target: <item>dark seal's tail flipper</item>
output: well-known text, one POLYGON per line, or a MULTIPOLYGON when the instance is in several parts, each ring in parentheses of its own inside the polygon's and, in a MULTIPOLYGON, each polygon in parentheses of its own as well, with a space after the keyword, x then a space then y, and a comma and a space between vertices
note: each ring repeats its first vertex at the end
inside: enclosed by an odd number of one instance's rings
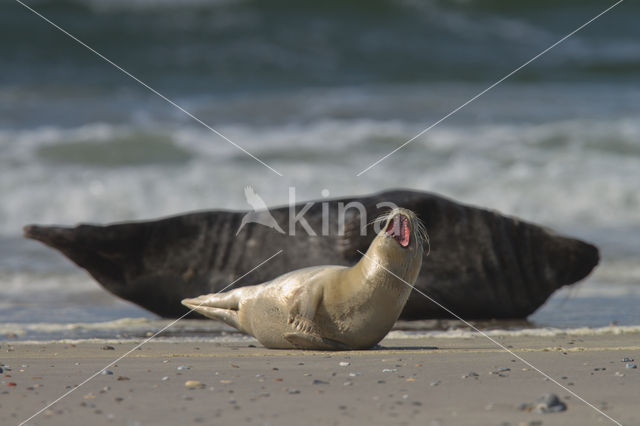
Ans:
MULTIPOLYGON (((185 214, 162 219, 139 222, 129 222, 107 225, 91 225, 83 224, 72 228, 64 227, 31 225, 24 227, 24 236, 41 242, 59 251, 79 266, 87 270, 106 290, 119 297, 132 302, 163 317, 178 318, 189 310, 179 302, 183 299, 216 292, 232 283, 236 286, 265 281, 293 268, 282 255, 277 257, 249 276, 243 277, 250 270, 276 252, 264 249, 266 241, 273 242, 274 238, 287 239, 282 234, 268 228, 269 233, 262 233, 260 238, 256 237, 257 231, 263 230, 263 225, 248 223, 238 237, 234 234, 240 226, 243 214, 225 211, 208 211, 185 214)), ((281 247, 286 247, 282 241, 274 243, 281 247)))
POLYGON ((181 217, 149 222, 116 224, 104 226, 94 225, 80 225, 73 228, 31 225, 24 227, 24 236, 41 242, 60 251, 79 266, 85 269, 107 290, 117 296, 137 304, 163 317, 177 317, 189 311, 179 303, 184 298, 209 292, 210 284, 197 261, 198 239, 203 223, 201 219, 186 215, 181 217))

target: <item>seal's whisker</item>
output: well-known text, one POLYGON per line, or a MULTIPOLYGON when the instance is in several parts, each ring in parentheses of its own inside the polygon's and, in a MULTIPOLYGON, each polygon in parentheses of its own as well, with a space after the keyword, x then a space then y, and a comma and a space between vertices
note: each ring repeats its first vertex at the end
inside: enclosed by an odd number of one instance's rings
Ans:
POLYGON ((415 226, 415 231, 417 234, 416 238, 420 238, 421 241, 427 245, 427 251, 426 255, 427 257, 430 253, 431 248, 430 243, 430 238, 426 227, 422 221, 417 218, 416 217, 415 226))
POLYGON ((368 226, 373 225, 378 223, 387 221, 391 215, 392 211, 391 209, 389 212, 385 213, 383 213, 375 218, 366 225, 368 226))

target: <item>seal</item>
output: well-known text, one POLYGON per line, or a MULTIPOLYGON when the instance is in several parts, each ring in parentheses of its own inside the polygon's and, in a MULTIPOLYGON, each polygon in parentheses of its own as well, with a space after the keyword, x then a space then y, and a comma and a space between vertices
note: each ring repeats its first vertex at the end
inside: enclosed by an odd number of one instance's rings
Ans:
POLYGON ((254 337, 267 348, 289 348, 329 350, 367 349, 377 344, 390 331, 403 309, 422 266, 424 227, 411 210, 396 208, 384 217, 385 223, 383 230, 375 237, 364 256, 352 267, 336 266, 317 266, 289 272, 267 283, 239 288, 228 292, 207 295, 181 301, 184 305, 210 318, 218 319, 254 337))
MULTIPOLYGON (((220 291, 236 278, 238 286, 269 281, 287 272, 307 267, 330 264, 353 266, 375 238, 376 232, 360 233, 360 225, 384 212, 380 206, 391 204, 412 210, 430 229, 431 251, 428 268, 423 268, 415 284, 417 288, 465 319, 524 318, 541 306, 556 290, 585 278, 599 262, 599 251, 593 244, 558 234, 547 228, 488 209, 467 205, 433 193, 400 189, 392 189, 375 194, 319 200, 268 209, 270 214, 286 233, 250 220, 242 226, 243 219, 252 211, 211 210, 181 214, 168 218, 103 225, 83 224, 73 227, 32 225, 24 227, 24 235, 56 249, 87 271, 109 292, 164 317, 177 318, 189 311, 179 302, 183 299, 220 291), (309 227, 320 234, 328 217, 328 233, 312 236, 298 222, 293 229, 290 225, 302 209, 309 227), (287 250, 243 278, 238 278, 282 248, 287 250), (341 208, 346 211, 342 234, 338 226, 341 208), (354 203, 364 206, 364 211, 345 207, 354 203)), ((410 297, 400 318, 405 319, 447 318, 451 315, 414 291, 410 297)))

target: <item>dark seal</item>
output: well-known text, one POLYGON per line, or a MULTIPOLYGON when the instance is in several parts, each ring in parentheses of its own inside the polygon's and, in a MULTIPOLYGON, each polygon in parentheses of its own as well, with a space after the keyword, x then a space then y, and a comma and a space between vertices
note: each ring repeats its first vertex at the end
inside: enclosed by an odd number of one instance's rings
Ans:
MULTIPOLYGON (((369 196, 326 200, 296 206, 294 214, 298 216, 305 207, 304 223, 292 219, 295 235, 291 235, 289 206, 269 210, 284 232, 252 222, 246 223, 236 236, 246 212, 220 211, 195 212, 157 220, 106 225, 80 225, 74 228, 32 225, 24 227, 24 234, 60 251, 79 266, 86 269, 104 288, 121 298, 131 301, 163 317, 177 317, 187 312, 180 300, 218 291, 281 249, 285 251, 237 282, 236 286, 269 281, 289 271, 306 267, 330 264, 353 266, 368 248, 377 233, 371 231, 362 236, 360 230, 362 213, 354 208, 346 209, 343 233, 339 232, 339 210, 356 201, 363 204, 368 220, 384 213, 380 203, 390 203, 413 211, 429 230, 431 253, 415 283, 416 287, 457 314, 468 319, 501 318, 525 318, 543 304, 555 290, 578 281, 587 276, 599 262, 599 249, 583 241, 559 235, 543 227, 485 209, 465 205, 431 193, 403 190, 391 190, 369 196), (328 223, 328 236, 318 236, 328 223), (308 235, 308 226, 318 235, 308 235)), ((406 319, 448 318, 449 314, 421 295, 413 291, 400 317, 406 319)))

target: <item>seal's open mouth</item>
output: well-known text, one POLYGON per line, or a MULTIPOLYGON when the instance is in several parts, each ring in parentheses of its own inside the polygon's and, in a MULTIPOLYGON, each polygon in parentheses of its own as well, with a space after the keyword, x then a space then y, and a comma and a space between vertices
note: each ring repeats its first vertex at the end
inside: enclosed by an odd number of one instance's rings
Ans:
POLYGON ((408 217, 402 214, 397 214, 389 223, 385 232, 386 234, 391 236, 403 247, 408 247, 410 240, 410 234, 409 221, 408 217))

